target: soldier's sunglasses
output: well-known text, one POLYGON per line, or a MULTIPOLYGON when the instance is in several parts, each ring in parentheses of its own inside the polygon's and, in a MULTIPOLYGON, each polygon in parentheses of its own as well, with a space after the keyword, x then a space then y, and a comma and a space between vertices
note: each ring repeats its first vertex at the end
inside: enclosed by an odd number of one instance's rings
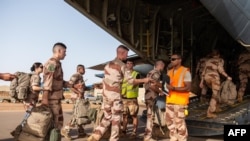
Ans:
POLYGON ((175 61, 176 60, 180 58, 171 58, 171 61, 175 61))

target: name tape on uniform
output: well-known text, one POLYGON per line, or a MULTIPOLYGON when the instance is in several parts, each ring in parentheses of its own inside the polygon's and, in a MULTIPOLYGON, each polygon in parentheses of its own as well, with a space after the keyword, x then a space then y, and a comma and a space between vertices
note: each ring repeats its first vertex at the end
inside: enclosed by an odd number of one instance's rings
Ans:
POLYGON ((235 139, 239 140, 237 139, 244 141, 250 138, 250 125, 224 125, 224 141, 227 141, 231 140, 230 141, 235 139))

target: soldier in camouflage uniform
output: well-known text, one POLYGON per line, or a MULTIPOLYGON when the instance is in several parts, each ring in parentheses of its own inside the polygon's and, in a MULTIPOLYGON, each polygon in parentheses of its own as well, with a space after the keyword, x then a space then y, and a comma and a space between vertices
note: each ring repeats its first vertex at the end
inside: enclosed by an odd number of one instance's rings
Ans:
POLYGON ((246 51, 244 51, 244 52, 240 54, 239 58, 237 63, 239 68, 239 75, 240 85, 238 91, 238 96, 237 98, 239 102, 242 102, 244 94, 245 94, 246 87, 248 82, 248 78, 250 77, 250 52, 246 51))
POLYGON ((162 60, 159 60, 155 62, 155 68, 152 70, 147 74, 147 78, 151 79, 153 81, 145 84, 145 99, 147 111, 147 120, 145 132, 144 139, 144 141, 154 141, 154 139, 152 139, 152 132, 154 116, 153 111, 153 107, 155 103, 156 98, 159 94, 161 92, 159 88, 158 87, 154 87, 155 85, 156 84, 151 84, 154 83, 160 83, 160 80, 161 72, 164 70, 165 64, 162 60))
POLYGON ((65 44, 58 42, 60 43, 55 43, 53 47, 53 56, 44 64, 43 75, 43 83, 44 89, 42 99, 42 104, 50 107, 52 111, 53 115, 55 128, 59 129, 57 130, 58 134, 60 134, 60 130, 63 126, 63 122, 64 122, 61 100, 63 97, 63 88, 69 87, 70 88, 73 86, 79 89, 78 85, 74 86, 75 85, 70 84, 66 81, 63 80, 63 72, 60 60, 63 60, 66 55, 66 48, 67 48, 65 44))
POLYGON ((170 84, 166 83, 166 86, 169 91, 169 95, 166 98, 166 123, 169 130, 169 133, 170 141, 187 141, 188 135, 188 133, 185 120, 185 111, 189 103, 189 93, 191 88, 191 84, 192 78, 189 69, 181 65, 182 61, 182 57, 180 54, 176 53, 171 55, 171 61, 172 69, 168 70, 168 75, 170 79, 170 84))
MULTIPOLYGON (((72 93, 75 95, 76 95, 76 99, 83 99, 84 97, 85 83, 83 77, 83 76, 85 73, 85 69, 84 65, 79 64, 78 66, 77 64, 77 73, 73 74, 70 79, 69 82, 71 84, 78 84, 82 86, 82 87, 77 89, 75 88, 71 88, 72 93)), ((78 132, 78 137, 85 137, 87 135, 84 131, 83 125, 76 125, 77 123, 76 122, 77 119, 76 119, 75 115, 73 115, 68 124, 61 130, 61 134, 66 138, 69 140, 71 140, 71 138, 69 134, 70 132, 70 128, 75 126, 75 125, 77 126, 78 132)), ((74 100, 73 102, 75 107, 76 102, 74 100)), ((72 113, 75 114, 77 113, 72 113)))
MULTIPOLYGON (((198 83, 192 82, 194 83, 198 85, 199 85, 199 84, 202 79, 202 73, 205 67, 205 64, 208 59, 209 59, 209 55, 208 55, 205 57, 201 58, 197 64, 196 69, 196 76, 197 74, 199 79, 192 80, 195 81, 199 80, 199 82, 198 83)), ((206 95, 200 95, 200 101, 203 103, 207 101, 206 99, 206 95)), ((206 93, 206 91, 204 92, 200 92, 202 93, 206 93)))
POLYGON ((228 80, 232 80, 232 78, 228 76, 224 69, 224 61, 220 56, 220 54, 218 50, 213 50, 211 54, 211 58, 210 58, 206 61, 205 68, 202 73, 202 79, 200 83, 200 87, 204 90, 202 90, 202 95, 206 95, 207 90, 207 86, 208 87, 212 89, 212 95, 209 106, 207 112, 207 117, 212 118, 213 118, 217 117, 215 113, 213 112, 217 112, 221 111, 218 101, 219 99, 219 92, 221 85, 220 74, 227 78, 228 80), (205 86, 204 84, 205 82, 205 86))
POLYGON ((116 51, 117 55, 115 59, 106 64, 104 68, 103 90, 102 96, 103 94, 103 100, 102 107, 104 111, 104 116, 100 124, 94 130, 92 134, 87 140, 88 141, 99 141, 104 134, 107 130, 110 125, 111 125, 111 135, 109 140, 112 141, 118 141, 119 139, 120 122, 122 114, 123 107, 123 103, 121 97, 121 88, 123 79, 127 79, 130 81, 139 81, 143 83, 148 81, 148 79, 142 79, 124 78, 125 74, 125 64, 123 61, 127 59, 127 57, 129 49, 123 45, 119 45, 116 51))

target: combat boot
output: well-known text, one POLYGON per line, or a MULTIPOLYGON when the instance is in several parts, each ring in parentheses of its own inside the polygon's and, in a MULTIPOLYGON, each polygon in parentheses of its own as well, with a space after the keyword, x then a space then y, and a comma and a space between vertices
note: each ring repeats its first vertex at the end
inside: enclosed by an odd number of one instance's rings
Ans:
POLYGON ((217 113, 222 111, 222 108, 221 110, 219 103, 218 105, 217 103, 215 112, 217 113))
POLYGON ((243 101, 243 97, 242 96, 238 96, 238 102, 241 103, 243 101))
POLYGON ((78 138, 83 138, 88 136, 85 132, 83 128, 82 127, 78 127, 78 138))
POLYGON ((88 137, 87 141, 99 141, 97 140, 96 140, 92 135, 88 137))
POLYGON ((200 103, 203 103, 201 104, 206 103, 207 103, 207 99, 205 95, 201 95, 200 98, 200 103))
POLYGON ((210 118, 216 118, 217 116, 217 115, 211 112, 207 112, 207 117, 210 118))
POLYGON ((67 140, 71 141, 71 136, 69 134, 70 130, 64 128, 62 129, 61 130, 61 135, 67 139, 67 140))

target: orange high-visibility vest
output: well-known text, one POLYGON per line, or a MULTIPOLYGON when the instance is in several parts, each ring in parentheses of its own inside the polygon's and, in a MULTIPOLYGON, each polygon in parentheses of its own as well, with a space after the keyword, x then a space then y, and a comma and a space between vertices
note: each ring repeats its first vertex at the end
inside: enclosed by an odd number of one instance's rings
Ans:
MULTIPOLYGON (((168 75, 170 78, 170 85, 174 87, 184 87, 184 79, 185 75, 188 70, 189 69, 182 66, 176 70, 172 69, 168 71, 168 75), (174 72, 175 70, 175 74, 174 72)), ((170 104, 187 105, 189 102, 189 93, 188 91, 184 92, 174 91, 170 90, 169 92, 169 96, 166 97, 166 101, 169 105, 170 104)))

